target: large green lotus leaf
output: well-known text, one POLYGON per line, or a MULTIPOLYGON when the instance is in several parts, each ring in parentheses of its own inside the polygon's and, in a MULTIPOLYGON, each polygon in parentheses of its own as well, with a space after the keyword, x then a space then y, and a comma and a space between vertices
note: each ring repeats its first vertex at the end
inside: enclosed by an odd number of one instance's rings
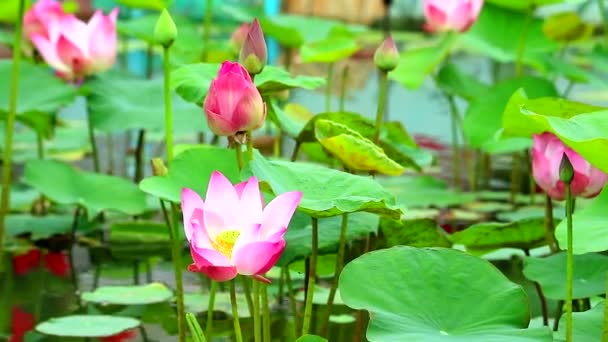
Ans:
POLYGON ((448 238, 444 230, 440 228, 434 219, 423 218, 411 220, 407 219, 395 220, 384 218, 380 220, 380 231, 386 242, 388 248, 399 245, 418 247, 451 247, 452 244, 448 238))
POLYGON ((489 85, 482 82, 477 78, 462 71, 453 63, 447 63, 442 66, 437 75, 436 81, 438 86, 445 92, 449 94, 459 96, 469 101, 479 97, 485 96, 489 89, 489 85))
POLYGON ((406 177, 384 177, 378 178, 378 182, 394 195, 399 206, 406 208, 412 208, 437 207, 442 208, 447 206, 458 205, 472 201, 476 198, 472 193, 455 192, 449 189, 446 183, 431 176, 408 176, 406 177))
POLYGON ((315 115, 302 105, 295 103, 287 103, 283 109, 275 102, 272 103, 272 108, 283 132, 295 139, 296 139, 306 125, 312 118, 315 115))
POLYGON ((31 186, 51 200, 60 204, 81 205, 89 211, 90 217, 103 210, 116 211, 131 215, 141 214, 146 208, 145 194, 138 189, 136 185, 129 181, 119 177, 81 171, 65 163, 51 160, 31 160, 26 163, 23 179, 25 183, 31 186))
POLYGON ((0 3, 0 22, 12 24, 15 23, 18 16, 19 8, 19 4, 20 0, 6 0, 0 3))
POLYGON ((15 214, 11 215, 7 215, 6 218, 7 236, 16 236, 24 234, 31 234, 31 240, 37 240, 47 238, 55 234, 65 234, 70 232, 72 228, 73 217, 69 215, 58 215, 36 216, 21 214, 15 214))
MULTIPOLYGON (((465 46, 475 51, 486 55, 500 62, 512 62, 517 59, 519 43, 519 39, 526 24, 527 17, 520 12, 503 8, 490 4, 485 4, 478 20, 468 32, 460 37, 465 46)), ((541 19, 533 18, 526 33, 526 43, 523 58, 525 62, 533 64, 538 64, 542 63, 542 58, 538 56, 544 54, 553 52, 557 49, 558 45, 545 36, 542 30, 543 21, 541 19)))
POLYGON ((173 0, 115 0, 119 3, 126 6, 140 9, 157 10, 159 11, 163 9, 169 7, 173 0))
MULTIPOLYGON (((277 264, 280 266, 286 265, 296 260, 304 259, 311 255, 312 251, 312 231, 311 218, 298 212, 298 217, 293 219, 285 235, 286 247, 277 264)), ((326 218, 318 220, 318 250, 320 254, 327 254, 336 253, 339 243, 342 216, 326 218)), ((346 238, 349 242, 353 240, 366 237, 371 233, 376 233, 378 228, 378 216, 370 213, 353 213, 348 215, 348 226, 346 238)))
POLYGON ((104 305, 143 305, 164 302, 173 297, 173 292, 163 284, 159 283, 153 283, 149 284, 143 285, 119 286, 105 286, 96 288, 94 291, 81 293, 81 297, 84 301, 104 305))
POLYGON ((381 148, 376 145, 370 140, 364 137, 360 134, 344 125, 330 120, 317 120, 315 124, 315 134, 317 139, 321 145, 338 159, 349 169, 355 171, 371 171, 389 175, 400 176, 405 170, 402 166, 388 157, 381 148))
POLYGON ((322 337, 315 335, 303 335, 296 340, 296 342, 327 342, 328 340, 322 337))
MULTIPOLYGON (((201 105, 209 89, 211 81, 216 78, 220 68, 220 64, 212 63, 197 63, 182 66, 172 71, 172 86, 183 99, 189 102, 193 102, 201 105)), ((269 95, 278 91, 295 88, 313 89, 317 88, 325 83, 324 78, 300 75, 298 76, 293 76, 283 69, 275 66, 266 66, 262 72, 255 79, 255 83, 262 95, 269 95)))
POLYGON ((589 105, 564 99, 550 97, 537 99, 529 99, 523 90, 518 90, 511 98, 504 112, 503 121, 504 133, 508 135, 529 136, 546 132, 554 133, 566 144, 586 159, 592 164, 603 171, 608 173, 608 160, 605 155, 605 151, 608 150, 608 109, 589 105))
POLYGON ((524 151, 532 147, 533 143, 533 140, 529 138, 517 137, 505 138, 497 135, 492 138, 481 145, 481 149, 485 152, 492 155, 505 154, 524 151))
MULTIPOLYGON (((103 76, 89 82, 87 84, 91 91, 88 100, 88 108, 94 127, 99 130, 107 132, 117 132, 132 129, 145 129, 157 132, 164 132, 165 126, 163 87, 163 79, 145 80, 112 76, 103 76)), ((203 111, 200 107, 185 101, 175 94, 172 94, 172 108, 174 133, 191 133, 205 131, 207 127, 203 111)))
MULTIPOLYGON (((19 83, 17 97, 17 120, 33 128, 38 132, 48 136, 51 132, 53 121, 52 114, 56 113, 59 109, 73 102, 76 96, 76 88, 67 84, 57 77, 53 75, 52 71, 45 66, 38 66, 25 61, 20 62, 19 83)), ((0 97, 0 118, 4 119, 9 109, 9 95, 11 86, 12 62, 10 59, 0 60, 0 75, 4 75, 0 78, 0 93, 4 95, 0 97)))
POLYGON ((467 249, 476 250, 485 250, 503 248, 508 248, 531 249, 546 244, 544 226, 544 219, 535 218, 506 223, 488 222, 479 223, 471 226, 450 236, 451 241, 455 244, 463 244, 467 249))
POLYGON ((168 174, 163 176, 155 176, 146 178, 140 182, 140 188, 145 192, 157 197, 179 203, 181 200, 181 194, 182 188, 188 188, 192 189, 204 197, 211 174, 217 170, 221 172, 235 184, 240 180, 235 150, 231 150, 210 146, 202 145, 199 147, 193 148, 183 151, 175 157, 170 166, 168 174))
MULTIPOLYGON (((551 299, 562 300, 566 300, 566 252, 562 252, 543 258, 533 257, 529 257, 524 260, 524 266, 523 270, 524 274, 527 278, 540 284, 546 297, 551 299)), ((594 253, 589 253, 574 256, 573 281, 573 299, 586 298, 591 297, 605 293, 606 275, 608 271, 608 256, 594 253)))
POLYGON ((495 5, 506 8, 517 10, 526 10, 530 8, 530 6, 534 6, 536 8, 541 6, 555 4, 564 2, 564 0, 486 0, 487 3, 495 4, 495 5))
POLYGON ((140 321, 133 318, 116 316, 102 315, 73 315, 56 318, 52 318, 35 326, 36 331, 46 335, 65 337, 73 337, 94 338, 107 337, 118 334, 127 330, 134 329, 140 325, 140 321))
POLYGON ((397 218, 401 215, 401 210, 394 206, 394 197, 390 194, 378 183, 370 177, 355 175, 314 164, 302 162, 268 161, 260 154, 256 152, 254 159, 249 165, 249 169, 259 180, 267 183, 276 195, 290 191, 302 191, 303 195, 298 209, 311 216, 320 217, 336 216, 340 214, 361 211, 372 212, 397 218))
MULTIPOLYGON (((575 254, 582 254, 590 252, 601 252, 608 249, 608 223, 606 219, 606 208, 608 208, 608 188, 607 186, 598 197, 596 197, 590 205, 577 211, 573 215, 573 250, 575 254)), ((567 220, 562 220, 556 228, 555 236, 560 246, 567 246, 567 220)))
MULTIPOLYGON (((603 322, 605 306, 605 300, 596 305, 590 310, 583 312, 574 312, 572 317, 573 321, 573 332, 572 341, 598 341, 602 340, 603 336, 604 322, 603 322)), ((559 329, 555 336, 555 341, 560 341, 558 342, 566 341, 566 318, 564 313, 561 318, 559 324, 559 329)))
POLYGON ((440 40, 435 41, 432 45, 413 49, 400 52, 400 60, 398 66, 393 71, 389 72, 389 78, 393 79, 401 84, 405 87, 411 89, 417 89, 422 85, 428 75, 431 75, 435 70, 449 54, 451 48, 455 40, 454 34, 447 34, 440 40))
POLYGON ((580 83, 587 83, 598 87, 607 88, 608 83, 603 76, 597 74, 597 70, 584 68, 562 58, 555 57, 553 58, 547 58, 546 62, 548 69, 548 74, 552 76, 562 76, 573 82, 580 83))
POLYGON ((503 114, 511 96, 518 88, 523 88, 534 97, 557 96, 557 91, 553 83, 545 79, 531 76, 511 79, 503 81, 490 88, 489 92, 484 96, 476 98, 471 102, 465 114, 463 125, 464 132, 471 145, 475 147, 480 147, 489 141, 493 140, 496 134, 502 126, 502 120, 503 114))
MULTIPOLYGON (((498 220, 505 221, 516 221, 531 218, 545 218, 545 208, 541 206, 524 206, 517 209, 513 211, 513 210, 501 212, 496 215, 498 220)), ((562 220, 565 216, 565 209, 562 207, 553 207, 553 216, 555 220, 562 220)))
POLYGON ((366 336, 368 341, 503 341, 507 342, 522 341, 551 341, 551 333, 547 328, 527 329, 529 318, 528 301, 525 291, 518 285, 511 282, 489 262, 453 249, 437 248, 394 247, 367 253, 346 265, 340 277, 339 286, 343 302, 351 308, 369 311, 371 317, 366 336))
POLYGON ((325 39, 313 42, 307 43, 301 46, 300 53, 303 62, 308 63, 333 63, 349 57, 357 51, 359 47, 353 39, 341 37, 331 37, 325 39))
MULTIPOLYGON (((170 257, 170 242, 168 232, 166 225, 162 223, 137 220, 139 221, 117 222, 112 222, 110 229, 109 248, 113 258, 124 260, 141 260, 146 257, 162 256, 170 257)), ((179 235, 184 238, 184 232, 180 228, 179 235)))

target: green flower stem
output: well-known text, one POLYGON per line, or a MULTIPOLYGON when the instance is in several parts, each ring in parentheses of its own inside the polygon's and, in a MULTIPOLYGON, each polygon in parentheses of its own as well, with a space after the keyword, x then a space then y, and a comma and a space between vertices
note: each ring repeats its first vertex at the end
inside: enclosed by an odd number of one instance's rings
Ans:
POLYGON ((282 146, 282 141, 283 133, 280 126, 276 124, 276 133, 273 145, 273 156, 276 158, 280 158, 282 154, 281 148, 282 146))
POLYGON ((245 277, 240 277, 245 297, 250 315, 251 316, 253 316, 254 311, 253 307, 253 303, 251 289, 250 282, 249 284, 249 279, 245 277))
POLYGON ((325 111, 330 113, 331 109, 331 105, 332 87, 332 83, 334 71, 334 63, 329 63, 327 66, 327 80, 326 84, 325 111))
MULTIPOLYGON (((538 282, 533 282, 534 285, 538 295, 541 307, 543 322, 543 326, 548 326, 549 322, 549 318, 548 309, 546 298, 542 290, 542 288, 538 282)), ((530 257, 530 254, 529 249, 524 249, 524 252, 527 257, 530 257)))
POLYGON ((98 152, 97 145, 95 137, 94 129, 91 116, 88 110, 87 112, 87 121, 89 140, 90 140, 92 156, 94 169, 95 172, 100 172, 100 165, 98 152))
POLYGON ((23 14, 25 5, 25 0, 19 0, 18 16, 14 41, 13 56, 9 104, 9 109, 6 116, 5 131, 5 140, 2 173, 2 191, 0 203, 0 275, 4 270, 3 256, 4 250, 3 246, 5 226, 5 217, 8 213, 10 206, 10 187, 12 175, 12 150, 14 130, 16 116, 18 87, 20 69, 23 14))
POLYGON ((260 282, 253 280, 253 312, 254 336, 254 341, 259 342, 262 340, 261 336, 260 311, 260 282))
POLYGON ((567 263, 566 267, 567 277, 566 310, 566 342, 572 342, 573 330, 572 314, 573 308, 572 309, 573 291, 573 231, 572 224, 573 202, 571 191, 571 184, 566 184, 566 205, 567 227, 567 263))
POLYGON ((452 146, 452 172, 453 184, 454 188, 458 190, 462 188, 460 186, 461 174, 461 166, 460 162, 461 158, 461 152, 459 144, 459 135, 462 130, 462 124, 458 110, 452 95, 446 93, 446 97, 450 108, 451 124, 452 146))
POLYGON ((195 315, 191 313, 187 313, 186 315, 186 319, 191 332, 193 342, 205 342, 207 341, 195 315))
POLYGON ((203 37, 203 49, 201 59, 203 63, 206 63, 208 59, 209 49, 209 40, 212 22, 213 0, 206 0, 206 8, 204 20, 203 37))
POLYGON ((309 260, 308 277, 308 283, 306 291, 305 302, 305 308, 302 329, 302 335, 305 335, 309 333, 310 326, 312 317, 313 301, 313 297, 315 288, 316 276, 317 257, 318 249, 318 219, 313 217, 312 220, 312 252, 311 256, 309 260))
POLYGON ((115 157, 114 144, 114 137, 112 133, 107 133, 106 139, 107 143, 107 147, 108 153, 107 152, 108 164, 108 173, 110 174, 114 174, 115 165, 114 164, 115 157))
POLYGON ((179 342, 185 342, 186 340, 185 330, 186 326, 185 318, 184 303, 183 286, 181 264, 181 251, 178 231, 177 212, 175 205, 171 204, 171 212, 169 213, 163 200, 160 200, 162 212, 168 229, 170 239, 172 256, 175 276, 176 290, 177 318, 179 342))
POLYGON ((349 69, 348 65, 346 65, 343 70, 342 74, 341 83, 340 93, 339 106, 339 110, 340 112, 344 112, 345 108, 345 103, 347 84, 349 73, 349 69))
POLYGON ((608 342, 608 271, 606 274, 606 294, 604 302, 604 310, 603 327, 602 338, 602 342, 608 342))
POLYGON ((512 205, 516 205, 517 194, 519 193, 521 185, 521 158, 519 152, 514 152, 510 155, 512 156, 512 161, 510 179, 511 186, 510 189, 510 202, 512 205))
POLYGON ((606 44, 608 47, 608 14, 606 11, 606 7, 604 1, 605 0, 597 0, 598 5, 600 14, 601 15, 604 26, 604 32, 606 44))
POLYGON ((551 253, 556 253, 559 251, 557 245, 554 234, 553 206, 551 197, 547 194, 545 198, 545 220, 544 224, 545 230, 545 236, 547 243, 550 247, 551 253))
POLYGON ((209 339, 211 340, 212 336, 213 318, 214 307, 216 294, 218 284, 215 280, 210 280, 211 285, 210 286, 209 298, 207 310, 206 332, 209 339))
POLYGON ((283 270, 286 284, 287 284, 288 295, 293 318, 294 320, 294 336, 296 336, 300 322, 299 324, 299 315, 296 303, 295 297, 292 280, 290 275, 289 266, 284 266, 283 270))
POLYGON ((232 311, 233 321, 236 340, 236 342, 241 342, 243 341, 240 324, 239 319, 237 304, 236 292, 235 285, 235 281, 234 279, 230 281, 230 295, 232 311))
POLYGON ((235 143, 235 148, 237 161, 239 169, 240 170, 242 170, 244 166, 244 162, 243 158, 242 147, 239 143, 235 143))
POLYGON ((388 82, 387 72, 383 71, 380 71, 379 90, 378 101, 377 106, 376 119, 375 130, 373 138, 374 143, 378 144, 383 123, 384 119, 388 82))
POLYGON ((169 47, 163 47, 163 54, 164 58, 163 62, 164 70, 164 94, 165 112, 165 116, 166 142, 167 164, 169 167, 173 158, 173 139, 172 116, 171 102, 170 83, 170 60, 169 47))
POLYGON ((143 160, 145 141, 145 130, 141 128, 138 132, 138 136, 136 148, 135 153, 135 170, 134 179, 135 183, 139 183, 143 178, 143 160))
POLYGON ((332 282, 328 299, 325 313, 322 322, 322 327, 320 331, 321 336, 327 336, 330 322, 329 322, 331 314, 332 308, 337 290, 339 281, 339 277, 341 273, 344 263, 344 257, 346 246, 346 242, 348 223, 348 214, 343 212, 339 241, 339 245, 337 254, 336 263, 333 282, 332 282))
POLYGON ((253 144, 252 133, 251 131, 247 131, 246 135, 247 145, 247 159, 248 161, 252 161, 253 159, 253 144))
POLYGON ((297 159, 300 149, 301 145, 300 142, 296 141, 296 144, 292 153, 290 160, 293 162, 295 162, 297 159))
POLYGON ((268 288, 267 284, 261 284, 261 297, 263 312, 263 342, 272 342, 271 333, 271 318, 269 305, 268 298, 268 288))

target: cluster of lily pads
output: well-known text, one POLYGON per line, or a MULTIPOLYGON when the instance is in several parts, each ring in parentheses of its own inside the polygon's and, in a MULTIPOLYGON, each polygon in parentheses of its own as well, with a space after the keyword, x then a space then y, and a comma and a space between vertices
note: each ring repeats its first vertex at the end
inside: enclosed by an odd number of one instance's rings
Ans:
MULTIPOLYGON (((576 85, 606 90, 608 43, 594 23, 585 22, 575 11, 539 15, 560 0, 424 0, 425 33, 382 32, 333 20, 283 14, 267 17, 256 7, 236 8, 208 1, 202 22, 181 14, 164 1, 119 0, 82 21, 65 2, 8 0, 0 19, 14 23, 12 32, 0 32, 0 41, 12 48, 12 60, 0 60, 0 114, 3 119, 3 177, 0 213, 0 331, 13 341, 77 338, 112 341, 132 338, 207 341, 228 337, 234 340, 369 341, 596 341, 608 335, 608 310, 604 307, 608 276, 607 173, 608 109, 571 99, 576 85), (425 117, 406 108, 386 107, 389 85, 415 90, 431 82, 446 102, 437 104, 452 124, 451 147, 410 135, 404 122, 425 117), (378 76, 378 95, 375 114, 347 110, 350 75, 357 72, 378 76), (483 80, 465 70, 460 62, 469 58, 491 65, 492 80, 483 80), (324 90, 325 110, 311 113, 306 102, 318 88, 324 90), (113 283, 111 274, 125 267, 134 284, 113 283), (133 50, 146 60, 145 69, 133 73, 133 50), (316 76, 299 73, 302 64, 317 66, 316 76), (281 60, 270 54, 269 43, 280 46, 281 60), (135 9, 145 9, 143 16, 130 16, 135 9), (449 151, 450 166, 440 159, 449 151), (229 22, 218 20, 218 14, 232 18, 229 22)), ((603 0, 592 0, 588 4, 605 14, 603 0)))

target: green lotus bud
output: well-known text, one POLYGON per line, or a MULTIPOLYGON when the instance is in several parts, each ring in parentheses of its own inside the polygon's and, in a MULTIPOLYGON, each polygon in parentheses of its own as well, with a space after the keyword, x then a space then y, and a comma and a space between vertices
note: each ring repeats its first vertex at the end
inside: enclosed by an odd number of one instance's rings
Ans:
POLYGON ((260 73, 267 63, 267 48, 262 29, 257 18, 256 17, 250 26, 240 52, 239 59, 239 63, 245 67, 249 74, 255 75, 260 73))
POLYGON ((377 49, 374 54, 374 62, 377 67, 381 70, 387 72, 395 69, 399 62, 399 53, 396 46, 392 36, 389 35, 377 49))
POLYGON ((570 160, 565 152, 564 154, 563 152, 562 158, 560 164, 559 174, 560 180, 569 185, 572 181, 574 176, 574 170, 570 160))
POLYGON ((165 8, 163 10, 156 23, 154 31, 154 38, 156 42, 167 48, 171 46, 177 37, 178 32, 175 24, 169 13, 165 8))

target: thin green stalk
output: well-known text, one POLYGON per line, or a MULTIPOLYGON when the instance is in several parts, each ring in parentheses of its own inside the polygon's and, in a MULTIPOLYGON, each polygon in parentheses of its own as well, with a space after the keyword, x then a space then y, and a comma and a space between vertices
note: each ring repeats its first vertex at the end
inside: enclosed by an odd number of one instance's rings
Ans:
POLYGON ((271 333, 271 318, 269 305, 268 298, 268 293, 267 284, 261 284, 261 297, 263 313, 263 320, 262 318, 263 326, 263 342, 272 342, 271 333))
POLYGON ((87 119, 88 133, 91 146, 92 157, 93 161, 94 171, 99 173, 100 171, 100 165, 98 152, 97 145, 95 137, 94 129, 92 121, 91 116, 88 110, 87 111, 87 119))
POLYGON ((294 292, 293 285, 290 274, 289 267, 284 265, 284 271, 283 269, 286 284, 287 284, 288 295, 290 303, 290 306, 292 313, 294 321, 294 336, 296 336, 299 325, 299 315, 296 303, 294 292))
POLYGON ((526 16, 526 20, 522 28, 521 35, 520 35, 517 49, 516 64, 515 72, 518 77, 523 75, 523 71, 524 65, 523 60, 527 42, 529 30, 532 23, 533 16, 535 8, 532 4, 528 10, 526 16))
POLYGON ((203 37, 203 49, 201 58, 203 63, 207 62, 208 58, 209 46, 208 46, 211 28, 212 18, 213 0, 207 0, 206 4, 206 8, 204 20, 203 37))
POLYGON ((606 11, 606 7, 604 1, 605 0, 597 0, 598 5, 601 17, 603 22, 605 39, 606 46, 608 46, 608 14, 606 11))
POLYGON ((251 288, 249 281, 249 279, 245 277, 240 277, 242 284, 243 289, 247 304, 250 316, 253 316, 254 311, 253 306, 254 306, 252 297, 251 288))
POLYGON ((512 165, 510 177, 511 186, 510 189, 510 203, 514 206, 516 203, 517 194, 519 193, 521 185, 521 158, 519 152, 514 152, 510 155, 512 155, 512 165))
POLYGON ((230 281, 230 295, 232 311, 234 329, 235 333, 236 342, 241 342, 243 341, 240 324, 239 319, 237 304, 236 292, 235 285, 235 281, 234 279, 230 281))
POLYGON ((386 101, 386 97, 388 85, 388 81, 387 72, 383 71, 380 71, 379 86, 379 92, 377 105, 376 120, 375 129, 373 139, 374 143, 378 144, 383 123, 384 119, 386 101))
POLYGON ((205 342, 207 341, 195 315, 191 313, 187 313, 186 315, 186 319, 191 332, 193 342, 205 342))
POLYGON ((135 183, 139 183, 143 178, 143 159, 145 143, 145 129, 140 129, 138 133, 138 137, 137 142, 135 153, 135 168, 134 179, 135 183))
POLYGON ((242 170, 244 166, 244 162, 243 158, 242 147, 239 143, 235 143, 235 148, 237 161, 239 169, 240 170, 242 170))
POLYGON ((327 66, 327 77, 326 88, 325 107, 325 111, 330 113, 331 109, 331 104, 332 88, 332 84, 334 69, 334 63, 329 63, 327 66))
POLYGON ((451 127, 452 149, 452 177, 453 185, 456 190, 460 190, 461 170, 461 166, 460 162, 461 158, 461 151, 459 145, 459 125, 458 127, 457 109, 452 96, 446 93, 450 107, 451 127))
MULTIPOLYGON (((548 309, 546 298, 539 283, 535 281, 533 281, 533 283, 537 292, 539 299, 542 313, 543 323, 544 326, 548 326, 549 322, 549 318, 548 309)), ((527 257, 530 257, 530 254, 529 249, 524 249, 524 252, 527 257)))
MULTIPOLYGON (((70 235, 71 240, 68 252, 68 259, 70 267, 70 275, 72 283, 75 293, 79 293, 79 283, 78 274, 75 268, 75 261, 73 255, 73 247, 75 243, 76 237, 76 232, 78 228, 82 208, 79 206, 75 209, 70 235)), ((80 296, 76 296, 77 303, 77 307, 82 308, 82 304, 80 296)))
POLYGON ((110 174, 114 174, 114 169, 115 167, 114 162, 115 158, 114 149, 114 137, 112 133, 108 133, 106 139, 107 143, 107 147, 108 153, 107 152, 108 164, 108 173, 110 174))
POLYGON ((39 133, 37 135, 37 155, 38 159, 44 159, 44 140, 43 136, 39 133))
POLYGON ((573 235, 572 222, 573 202, 571 190, 571 184, 566 184, 566 206, 567 228, 567 263, 566 267, 567 277, 566 310, 566 342, 572 342, 573 330, 572 312, 573 310, 572 306, 573 294, 573 235))
POLYGON ((604 312, 603 325, 602 342, 608 342, 608 271, 606 274, 606 293, 604 303, 604 312))
POLYGON ((342 74, 341 83, 340 93, 339 106, 339 110, 340 112, 344 112, 345 108, 345 103, 347 84, 349 73, 349 67, 350 66, 346 65, 343 70, 342 74))
POLYGON ((247 159, 248 161, 252 161, 253 159, 253 144, 252 133, 251 131, 247 131, 246 135, 247 143, 247 159))
POLYGON ((545 198, 545 220, 544 224, 545 232, 545 236, 547 243, 550 247, 551 253, 557 253, 558 249, 556 241, 554 235, 554 229, 553 208, 552 201, 551 197, 547 194, 545 198))
POLYGON ((308 280, 308 284, 306 293, 305 298, 305 309, 304 314, 302 331, 302 335, 305 335, 309 333, 310 326, 312 317, 313 301, 314 289, 315 291, 316 275, 317 258, 318 248, 318 219, 313 217, 312 220, 312 253, 309 261, 308 280))
POLYGON ((276 158, 280 158, 282 154, 282 144, 283 134, 280 126, 276 125, 276 129, 277 129, 273 145, 273 156, 276 158))
POLYGON ((536 203, 536 184, 535 180, 533 176, 532 154, 530 149, 528 149, 526 153, 526 157, 528 165, 528 182, 530 198, 530 204, 532 205, 536 203))
POLYGON ((5 218, 8 213, 10 206, 10 187, 12 175, 12 147, 15 121, 16 117, 18 88, 20 68, 23 14, 25 6, 25 0, 20 0, 19 3, 18 17, 16 25, 16 31, 14 39, 13 57, 10 88, 9 103, 9 109, 6 118, 4 154, 2 168, 2 191, 0 205, 0 275, 4 270, 4 265, 3 260, 4 246, 5 218))
POLYGON ((254 342, 258 342, 262 341, 261 336, 260 308, 260 282, 253 280, 253 313, 254 335, 254 342))
POLYGON ((209 295, 209 300, 207 310, 207 315, 206 328, 207 336, 208 336, 210 340, 212 336, 213 318, 213 314, 214 310, 215 299, 218 283, 215 281, 211 280, 211 283, 209 295))
POLYGON ((320 331, 321 336, 327 336, 329 326, 330 322, 329 322, 334 301, 337 290, 339 279, 344 263, 344 257, 346 246, 346 242, 348 223, 348 214, 343 212, 342 219, 339 241, 339 245, 336 259, 336 263, 333 282, 332 282, 324 316, 322 322, 322 327, 320 331))
POLYGON ((296 161, 298 156, 301 145, 300 142, 296 141, 296 144, 293 151, 290 159, 292 162, 296 161))
POLYGON ((163 54, 164 58, 163 62, 164 76, 164 92, 165 114, 165 122, 166 136, 165 138, 167 158, 167 164, 169 167, 173 158, 173 139, 172 116, 171 102, 170 83, 170 60, 169 47, 163 47, 163 54))

